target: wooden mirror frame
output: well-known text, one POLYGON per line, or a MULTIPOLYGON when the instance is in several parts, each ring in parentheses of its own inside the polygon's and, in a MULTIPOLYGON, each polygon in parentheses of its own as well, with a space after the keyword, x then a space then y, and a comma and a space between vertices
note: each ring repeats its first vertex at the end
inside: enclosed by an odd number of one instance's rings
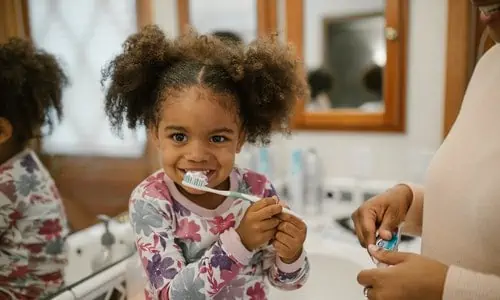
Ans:
MULTIPOLYGON (((395 40, 386 39, 387 58, 384 70, 384 78, 383 82, 385 107, 383 112, 362 112, 356 109, 333 109, 327 112, 305 112, 305 99, 299 99, 293 120, 293 128, 300 130, 327 130, 350 131, 371 131, 404 132, 406 126, 405 122, 406 116, 406 74, 408 11, 408 0, 386 0, 385 14, 386 22, 386 28, 396 29, 397 35, 395 40)), ((287 40, 294 45, 299 57, 304 58, 304 0, 285 0, 285 35, 287 40)))
MULTIPOLYGON (((257 36, 264 36, 277 31, 277 0, 256 0, 257 10, 257 36)), ((180 33, 184 33, 188 30, 190 25, 190 21, 189 0, 177 0, 177 4, 178 26, 180 33)))
POLYGON ((496 43, 489 36, 485 41, 483 53, 478 53, 481 38, 485 25, 480 21, 479 10, 471 4, 470 0, 448 0, 448 24, 447 33, 446 76, 444 109, 443 140, 447 136, 453 125, 459 113, 472 72, 480 55, 484 53, 496 43))

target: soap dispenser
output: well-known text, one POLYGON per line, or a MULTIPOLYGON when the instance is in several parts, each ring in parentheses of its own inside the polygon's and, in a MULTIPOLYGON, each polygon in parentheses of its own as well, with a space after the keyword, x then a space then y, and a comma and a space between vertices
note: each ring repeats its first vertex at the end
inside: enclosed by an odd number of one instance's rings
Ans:
POLYGON ((112 264, 113 260, 113 255, 112 250, 116 240, 113 234, 109 230, 109 223, 112 219, 108 216, 104 215, 98 215, 98 219, 104 223, 105 231, 101 237, 101 249, 92 260, 92 271, 96 272, 112 264))

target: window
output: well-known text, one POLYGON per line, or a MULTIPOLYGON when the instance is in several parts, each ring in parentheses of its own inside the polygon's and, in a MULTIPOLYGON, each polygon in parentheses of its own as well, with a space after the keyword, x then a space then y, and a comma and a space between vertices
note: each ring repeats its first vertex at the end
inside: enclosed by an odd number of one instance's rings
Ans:
POLYGON ((29 0, 29 12, 32 40, 39 46, 58 57, 70 79, 71 84, 64 93, 64 117, 61 123, 55 126, 53 133, 43 140, 43 151, 53 154, 91 156, 142 157, 146 143, 145 129, 134 132, 125 129, 122 139, 113 134, 104 113, 103 104, 104 94, 100 83, 102 67, 115 55, 121 51, 121 46, 127 37, 137 31, 136 1, 132 0, 29 0))

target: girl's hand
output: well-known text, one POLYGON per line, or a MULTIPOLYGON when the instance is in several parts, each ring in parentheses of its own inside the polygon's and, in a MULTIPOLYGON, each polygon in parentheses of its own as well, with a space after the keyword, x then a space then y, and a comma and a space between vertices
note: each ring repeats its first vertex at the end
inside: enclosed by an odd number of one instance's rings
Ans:
POLYGON ((243 244, 247 250, 252 251, 268 243, 275 235, 277 228, 281 220, 276 217, 274 217, 282 212, 282 207, 278 202, 276 198, 265 198, 251 205, 247 210, 239 226, 235 231, 238 233, 243 244))
POLYGON ((278 230, 274 238, 273 245, 277 252, 281 260, 285 263, 290 264, 296 261, 301 256, 303 249, 303 245, 305 241, 307 232, 307 226, 303 221, 292 215, 285 213, 281 213, 278 217, 282 220, 278 227, 278 230))
POLYGON ((431 300, 441 300, 443 292, 446 275, 448 270, 448 266, 420 255, 409 253, 385 251, 373 245, 369 245, 369 250, 370 254, 379 261, 390 265, 389 267, 362 271, 358 275, 358 281, 361 285, 365 286, 368 299, 401 300, 418 300, 422 299, 431 300))

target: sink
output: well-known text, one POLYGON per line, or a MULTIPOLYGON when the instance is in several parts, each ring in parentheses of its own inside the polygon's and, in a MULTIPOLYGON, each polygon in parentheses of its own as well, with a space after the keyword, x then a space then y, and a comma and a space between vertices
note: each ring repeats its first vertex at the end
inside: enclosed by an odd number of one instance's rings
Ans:
MULTIPOLYGON (((105 231, 103 224, 98 224, 72 234, 67 238, 68 256, 68 263, 65 269, 65 284, 70 285, 94 273, 91 264, 94 257, 102 250, 101 245, 101 237, 105 231)), ((131 254, 134 250, 134 236, 130 224, 126 223, 110 222, 109 229, 115 237, 116 241, 113 247, 113 260, 118 261, 131 254)))
POLYGON ((337 241, 326 242, 318 236, 311 236, 306 243, 305 247, 308 253, 308 257, 311 268, 309 277, 307 283, 300 289, 293 291, 282 291, 272 287, 271 286, 269 300, 286 300, 313 299, 317 300, 328 299, 365 299, 363 295, 363 288, 356 282, 357 275, 361 270, 374 267, 373 263, 364 249, 355 244, 345 242, 337 241))

